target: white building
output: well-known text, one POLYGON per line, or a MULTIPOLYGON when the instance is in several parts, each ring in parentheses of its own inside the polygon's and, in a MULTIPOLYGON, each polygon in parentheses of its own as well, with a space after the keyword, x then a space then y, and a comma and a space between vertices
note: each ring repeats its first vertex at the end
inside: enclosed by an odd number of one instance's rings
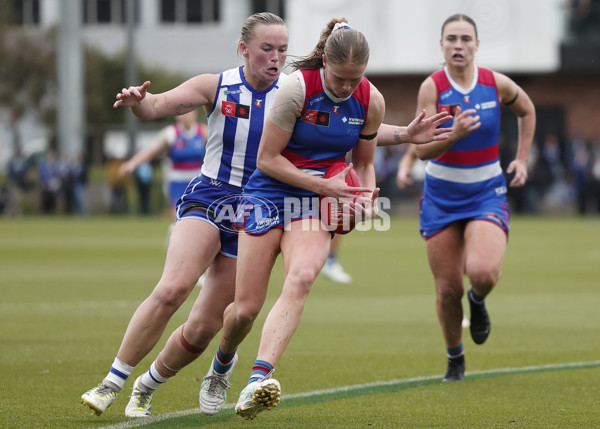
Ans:
MULTIPOLYGON (((137 12, 134 41, 137 56, 145 65, 165 67, 190 76, 202 73, 216 73, 241 63, 236 53, 236 44, 244 18, 257 11, 267 10, 281 15, 287 23, 290 34, 289 56, 301 56, 309 53, 316 43, 322 29, 331 18, 347 18, 351 25, 365 34, 371 46, 371 55, 367 75, 386 74, 427 73, 439 67, 442 58, 439 47, 441 25, 448 16, 460 12, 471 16, 478 23, 479 37, 486 46, 478 54, 478 61, 499 71, 536 73, 555 72, 560 66, 559 50, 565 19, 563 0, 320 0, 134 0, 137 12)), ((82 20, 80 39, 84 43, 93 45, 110 55, 125 49, 127 43, 126 0, 10 0, 17 6, 17 18, 24 25, 52 26, 61 23, 61 2, 74 3, 80 1, 82 20)), ((43 142, 45 132, 26 118, 21 125, 24 142, 43 142)), ((0 142, 6 142, 4 148, 12 148, 7 122, 0 113, 0 142)), ((0 166, 4 165, 11 155, 10 150, 0 151, 0 166)))
MULTIPOLYGON (((268 10, 279 14, 285 19, 290 31, 290 55, 306 55, 315 45, 321 30, 331 18, 347 17, 351 25, 364 32, 372 47, 368 72, 373 73, 425 73, 438 66, 441 58, 438 43, 442 23, 450 15, 460 12, 470 16, 478 23, 479 37, 487 48, 478 55, 479 61, 494 69, 507 72, 552 72, 558 69, 560 60, 558 47, 562 37, 565 18, 564 1, 559 0, 333 0, 136 0, 137 9, 137 25, 135 31, 137 54, 145 63, 158 65, 185 72, 188 76, 208 72, 218 72, 230 67, 238 61, 235 50, 240 28, 245 18, 256 11, 268 10)), ((83 16, 82 37, 85 42, 97 46, 109 54, 125 48, 126 32, 124 14, 126 0, 81 0, 83 16)), ((39 19, 41 25, 51 25, 60 21, 60 0, 19 0, 25 4, 39 3, 39 19)), ((71 3, 79 0, 63 0, 71 3)))

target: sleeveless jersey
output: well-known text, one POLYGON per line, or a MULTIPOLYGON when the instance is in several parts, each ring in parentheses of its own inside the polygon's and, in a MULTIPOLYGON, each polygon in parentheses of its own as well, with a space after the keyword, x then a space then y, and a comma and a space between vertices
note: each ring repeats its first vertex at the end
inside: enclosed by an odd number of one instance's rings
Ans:
POLYGON ((168 173, 168 180, 173 181, 184 181, 188 182, 199 173, 202 166, 205 154, 206 142, 205 133, 200 125, 196 125, 193 130, 187 130, 178 124, 172 126, 172 133, 169 137, 169 146, 168 155, 172 162, 172 167, 168 173))
POLYGON ((270 87, 263 91, 257 91, 248 84, 243 75, 242 66, 221 73, 212 111, 208 115, 208 138, 204 163, 202 169, 202 175, 208 178, 213 184, 225 183, 242 188, 256 167, 256 156, 264 124, 280 81, 286 75, 282 74, 270 87))
MULTIPOLYGON (((468 211, 482 201, 491 198, 506 198, 506 184, 499 160, 498 143, 500 124, 500 106, 498 92, 492 70, 475 66, 473 82, 469 89, 462 89, 451 78, 446 68, 431 74, 438 92, 437 111, 454 115, 456 109, 459 105, 463 111, 473 108, 477 110, 476 115, 480 116, 481 126, 466 137, 458 141, 443 154, 427 163, 424 197, 440 207, 450 211, 468 211)), ((453 119, 441 125, 443 127, 452 127, 453 119)))
MULTIPOLYGON (((305 95, 303 107, 300 116, 296 121, 290 140, 282 154, 298 168, 313 175, 322 176, 329 166, 338 161, 343 161, 346 155, 354 146, 363 127, 367 117, 370 98, 370 82, 364 77, 349 99, 338 99, 324 87, 323 69, 298 71, 305 95)), ((250 193, 267 189, 286 189, 296 196, 310 196, 314 193, 282 183, 256 170, 246 190, 250 193)))

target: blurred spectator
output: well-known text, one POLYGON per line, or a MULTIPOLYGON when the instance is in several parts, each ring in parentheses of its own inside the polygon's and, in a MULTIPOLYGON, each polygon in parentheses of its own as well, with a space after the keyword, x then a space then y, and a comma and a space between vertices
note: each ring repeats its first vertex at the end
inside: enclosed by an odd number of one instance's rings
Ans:
POLYGON ((588 212, 588 202, 592 193, 592 169, 594 162, 594 155, 590 145, 583 139, 576 137, 570 143, 570 165, 573 178, 574 191, 576 196, 577 212, 582 215, 588 212))
POLYGON ((380 188, 380 196, 391 198, 403 196, 403 192, 399 191, 395 183, 395 179, 399 161, 405 151, 404 145, 398 145, 396 146, 377 146, 375 155, 374 164, 376 175, 377 186, 380 188))
POLYGON ((591 191, 592 197, 595 202, 597 211, 600 215, 600 142, 597 142, 594 151, 594 160, 593 165, 591 171, 591 191))
POLYGON ((73 214, 74 210, 74 203, 73 182, 74 184, 73 167, 74 161, 70 156, 63 154, 58 164, 61 183, 61 192, 63 205, 63 209, 66 214, 73 214))
POLYGON ((134 174, 140 200, 139 205, 139 214, 146 215, 150 214, 151 187, 153 176, 153 167, 149 162, 145 162, 138 165, 135 170, 134 174))
POLYGON ((390 197, 386 191, 386 182, 390 172, 387 160, 388 154, 387 147, 378 146, 375 151, 374 162, 374 167, 376 176, 376 180, 377 186, 381 189, 380 195, 384 195, 390 197))
POLYGON ((112 158, 105 163, 105 172, 107 180, 111 190, 110 209, 110 214, 124 214, 128 212, 127 189, 127 178, 120 175, 119 171, 125 160, 112 158))
POLYGON ((84 159, 80 153, 75 158, 72 165, 72 170, 73 182, 72 186, 73 198, 73 204, 74 214, 80 215, 84 215, 86 212, 85 198, 87 182, 87 170, 84 159))
POLYGON ((25 156, 20 148, 18 148, 13 158, 9 161, 8 170, 8 192, 7 205, 5 213, 8 216, 19 217, 23 215, 22 206, 23 195, 30 189, 32 184, 29 176, 31 164, 29 158, 25 156))
POLYGON ((600 0, 566 0, 567 11, 569 19, 569 30, 572 36, 574 36, 576 40, 595 40, 600 34, 600 0))
POLYGON ((548 132, 545 137, 540 152, 540 159, 547 170, 546 174, 549 173, 548 182, 545 187, 544 201, 552 207, 559 207, 573 200, 573 193, 566 180, 566 172, 565 165, 563 161, 563 146, 557 134, 553 132, 548 132))
POLYGON ((78 154, 77 156, 64 155, 61 159, 59 166, 62 186, 61 191, 63 198, 63 206, 65 214, 72 214, 83 215, 85 212, 85 189, 87 182, 87 171, 82 156, 78 154))
POLYGON ((591 12, 591 0, 566 0, 566 6, 569 22, 569 29, 572 34, 576 36, 581 36, 584 32, 586 27, 586 23, 590 16, 591 12))
POLYGON ((55 150, 49 149, 46 153, 44 158, 38 163, 38 176, 41 187, 41 208, 42 214, 54 214, 56 211, 57 201, 61 188, 61 181, 59 167, 55 150))
POLYGON ((527 185, 531 189, 527 196, 529 202, 529 206, 535 214, 540 208, 540 202, 546 193, 552 181, 552 175, 550 167, 545 158, 541 156, 540 146, 538 141, 534 140, 531 148, 530 157, 528 164, 528 173, 529 177, 527 185))
POLYGON ((564 177, 564 169, 561 157, 561 146, 558 137, 555 133, 550 132, 544 138, 541 151, 541 155, 550 170, 550 184, 562 180, 564 177))

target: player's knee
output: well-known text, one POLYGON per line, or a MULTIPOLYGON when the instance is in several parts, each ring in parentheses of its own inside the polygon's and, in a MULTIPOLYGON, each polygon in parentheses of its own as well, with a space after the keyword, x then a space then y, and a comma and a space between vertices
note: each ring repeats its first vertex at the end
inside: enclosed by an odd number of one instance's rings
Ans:
POLYGON ((179 308, 188 296, 190 292, 189 288, 185 287, 169 286, 165 288, 160 282, 153 292, 152 295, 157 302, 159 306, 167 308, 179 308))
POLYGON ((235 320, 239 326, 246 326, 253 323, 260 311, 260 307, 254 303, 243 303, 245 304, 236 305, 234 308, 235 320))
POLYGON ((293 289, 297 295, 307 295, 319 272, 319 271, 311 267, 301 267, 296 269, 289 273, 286 282, 291 282, 289 283, 295 287, 293 289))
POLYGON ((439 281, 436 283, 438 300, 443 303, 447 303, 459 301, 461 300, 464 294, 464 287, 462 282, 456 281, 439 281))
POLYGON ((215 337, 222 327, 222 323, 219 324, 203 325, 196 332, 194 336, 194 344, 198 345, 198 344, 202 345, 207 344, 215 337))
POLYGON ((471 284, 477 287, 483 288, 487 289, 493 287, 497 283, 499 279, 502 271, 498 268, 490 265, 479 265, 476 267, 474 267, 467 272, 467 275, 471 284))

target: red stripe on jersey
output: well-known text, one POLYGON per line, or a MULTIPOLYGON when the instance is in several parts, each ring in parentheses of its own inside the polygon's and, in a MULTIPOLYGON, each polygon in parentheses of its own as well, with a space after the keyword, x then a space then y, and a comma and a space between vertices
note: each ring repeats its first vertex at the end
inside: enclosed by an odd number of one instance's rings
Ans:
POLYGON ((478 83, 487 86, 494 87, 496 91, 496 96, 499 98, 498 90, 493 72, 492 70, 480 67, 478 67, 478 83))
POLYGON ((443 69, 437 71, 432 74, 431 75, 431 79, 432 78, 436 86, 438 93, 438 95, 447 90, 451 87, 451 84, 447 77, 447 76, 444 70, 443 69))
POLYGON ((436 160, 447 164, 462 165, 473 165, 480 164, 495 160, 498 158, 498 144, 482 149, 463 151, 453 151, 449 150, 440 156, 436 158, 436 160))
POLYGON ((364 77, 358 87, 354 90, 352 97, 356 98, 360 104, 364 106, 365 110, 364 117, 366 122, 368 115, 368 111, 370 100, 370 83, 367 78, 364 77))
POLYGON ((307 101, 317 94, 323 91, 320 74, 320 69, 316 69, 310 70, 300 69, 304 80, 305 88, 306 92, 302 111, 306 110, 306 105, 307 101))
POLYGON ((333 159, 315 160, 306 158, 287 149, 283 149, 282 155, 298 168, 314 168, 312 169, 328 168, 337 162, 344 162, 345 158, 333 159))
MULTIPOLYGON (((303 76, 306 91, 302 113, 306 110, 307 105, 306 104, 308 100, 309 100, 317 94, 324 92, 323 85, 321 79, 320 69, 313 69, 309 70, 305 69, 300 69, 303 76)), ((365 120, 368 116, 368 109, 370 101, 370 83, 364 75, 361 81, 351 96, 358 100, 361 105, 365 106, 365 120)))
POLYGON ((204 162, 201 161, 197 162, 174 162, 173 165, 173 169, 180 170, 193 170, 198 169, 202 167, 203 163, 204 162))

